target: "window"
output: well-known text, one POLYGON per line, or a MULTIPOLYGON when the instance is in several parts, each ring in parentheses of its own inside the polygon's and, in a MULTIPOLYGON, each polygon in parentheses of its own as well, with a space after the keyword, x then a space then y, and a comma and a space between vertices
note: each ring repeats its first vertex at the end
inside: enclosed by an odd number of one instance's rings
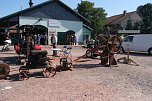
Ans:
POLYGON ((133 41, 133 37, 135 36, 129 36, 125 38, 124 41, 125 42, 132 42, 133 41))

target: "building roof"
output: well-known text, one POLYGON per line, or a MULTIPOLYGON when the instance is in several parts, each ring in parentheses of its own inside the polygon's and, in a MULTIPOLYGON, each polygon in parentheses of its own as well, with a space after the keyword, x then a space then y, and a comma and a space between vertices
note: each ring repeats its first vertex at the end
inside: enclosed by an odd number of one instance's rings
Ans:
POLYGON ((82 21, 88 25, 90 24, 90 21, 88 20, 77 12, 72 9, 61 1, 59 0, 49 0, 47 1, 42 3, 31 7, 20 11, 14 13, 7 16, 5 16, 1 18, 0 17, 0 22, 3 21, 7 20, 11 18, 19 16, 21 13, 22 11, 22 14, 30 11, 36 8, 39 8, 47 4, 52 2, 56 2, 60 4, 67 9, 72 13, 82 20, 82 21))
POLYGON ((83 27, 87 28, 88 30, 92 31, 94 30, 90 27, 84 24, 83 23, 83 27))
POLYGON ((126 19, 132 14, 137 12, 135 11, 127 13, 124 12, 123 14, 121 14, 112 16, 107 18, 105 22, 106 22, 105 25, 108 25, 117 24, 121 22, 125 19, 126 19))

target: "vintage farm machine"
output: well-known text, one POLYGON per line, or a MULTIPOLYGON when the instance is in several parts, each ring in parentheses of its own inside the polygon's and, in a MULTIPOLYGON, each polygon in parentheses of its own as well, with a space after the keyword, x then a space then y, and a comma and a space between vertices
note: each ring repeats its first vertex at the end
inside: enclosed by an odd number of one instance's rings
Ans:
POLYGON ((96 39, 91 46, 93 47, 88 48, 86 52, 86 56, 89 57, 95 57, 100 56, 101 61, 101 65, 106 65, 108 66, 113 65, 117 65, 116 58, 115 60, 114 54, 118 53, 121 46, 122 41, 120 37, 116 35, 109 35, 107 34, 105 35, 104 36, 103 34, 96 36, 95 40, 96 39))
POLYGON ((32 43, 33 43, 31 39, 34 33, 33 28, 33 26, 31 25, 24 25, 20 27, 22 31, 23 34, 24 32, 24 36, 26 40, 26 45, 25 43, 26 49, 24 53, 26 56, 26 58, 25 65, 20 67, 19 70, 19 77, 21 80, 28 79, 29 77, 30 72, 28 71, 31 69, 37 69, 41 68, 42 70, 43 76, 46 77, 54 76, 56 73, 56 66, 51 64, 51 62, 49 58, 47 56, 47 51, 45 50, 34 50, 33 47, 32 43))
POLYGON ((122 41, 121 40, 118 36, 101 36, 103 37, 99 36, 98 36, 100 40, 102 43, 101 39, 102 41, 103 39, 103 43, 99 44, 99 47, 103 47, 103 51, 101 55, 100 56, 101 61, 101 65, 109 65, 107 66, 113 65, 117 65, 116 59, 115 59, 114 55, 119 52, 121 45, 122 41))
POLYGON ((64 46, 62 50, 60 52, 60 58, 61 56, 60 61, 60 66, 59 66, 61 71, 62 69, 63 71, 66 70, 71 70, 72 72, 73 65, 72 60, 72 56, 71 51, 72 47, 70 47, 64 46))

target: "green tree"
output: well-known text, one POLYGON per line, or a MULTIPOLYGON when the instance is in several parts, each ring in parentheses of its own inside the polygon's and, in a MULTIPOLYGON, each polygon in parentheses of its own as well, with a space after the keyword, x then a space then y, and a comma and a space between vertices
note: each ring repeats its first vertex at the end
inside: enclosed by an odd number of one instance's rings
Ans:
POLYGON ((125 29, 128 30, 133 30, 133 25, 131 20, 129 20, 131 19, 127 20, 127 24, 125 29))
POLYGON ((83 1, 80 3, 78 3, 77 8, 76 8, 79 14, 80 14, 89 20, 91 20, 92 16, 92 12, 94 7, 94 3, 92 3, 87 1, 83 1))
POLYGON ((137 8, 137 13, 142 17, 141 30, 142 33, 152 33, 152 4, 151 3, 147 3, 147 4, 140 6, 137 8))
POLYGON ((91 24, 90 27, 93 29, 92 36, 94 39, 95 35, 100 34, 103 30, 103 28, 106 17, 107 14, 106 14, 104 9, 99 7, 98 8, 94 7, 94 3, 87 1, 82 1, 79 5, 78 3, 77 9, 78 13, 79 13, 83 16, 89 20, 90 20, 91 24))
POLYGON ((133 29, 136 30, 140 30, 142 22, 138 21, 140 22, 135 22, 134 27, 133 29))

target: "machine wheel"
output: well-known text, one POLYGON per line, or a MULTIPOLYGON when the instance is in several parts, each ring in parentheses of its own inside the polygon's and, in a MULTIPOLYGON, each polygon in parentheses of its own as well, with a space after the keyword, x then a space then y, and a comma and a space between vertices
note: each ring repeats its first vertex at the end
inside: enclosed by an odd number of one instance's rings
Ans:
POLYGON ((86 57, 90 58, 93 57, 91 50, 87 50, 86 53, 86 57))
POLYGON ((21 66, 19 69, 19 80, 25 80, 29 79, 29 73, 30 75, 29 71, 30 70, 25 67, 25 66, 21 66))
POLYGON ((114 36, 109 39, 107 44, 108 50, 110 53, 118 53, 121 47, 122 42, 121 38, 118 37, 118 36, 114 36))
POLYGON ((149 48, 148 51, 149 54, 152 55, 152 48, 149 48))
POLYGON ((43 69, 43 76, 47 78, 52 77, 56 74, 56 68, 54 67, 50 67, 43 69))
POLYGON ((125 53, 125 51, 123 47, 120 48, 120 53, 125 53))
POLYGON ((19 80, 25 80, 29 79, 29 72, 27 71, 23 71, 19 73, 19 80))
POLYGON ((72 71, 71 67, 72 68, 73 67, 72 63, 72 59, 70 58, 61 58, 60 61, 60 66, 62 67, 61 70, 71 70, 72 71))
POLYGON ((0 79, 7 79, 8 74, 9 76, 10 69, 9 65, 3 63, 1 64, 0 65, 0 79))

